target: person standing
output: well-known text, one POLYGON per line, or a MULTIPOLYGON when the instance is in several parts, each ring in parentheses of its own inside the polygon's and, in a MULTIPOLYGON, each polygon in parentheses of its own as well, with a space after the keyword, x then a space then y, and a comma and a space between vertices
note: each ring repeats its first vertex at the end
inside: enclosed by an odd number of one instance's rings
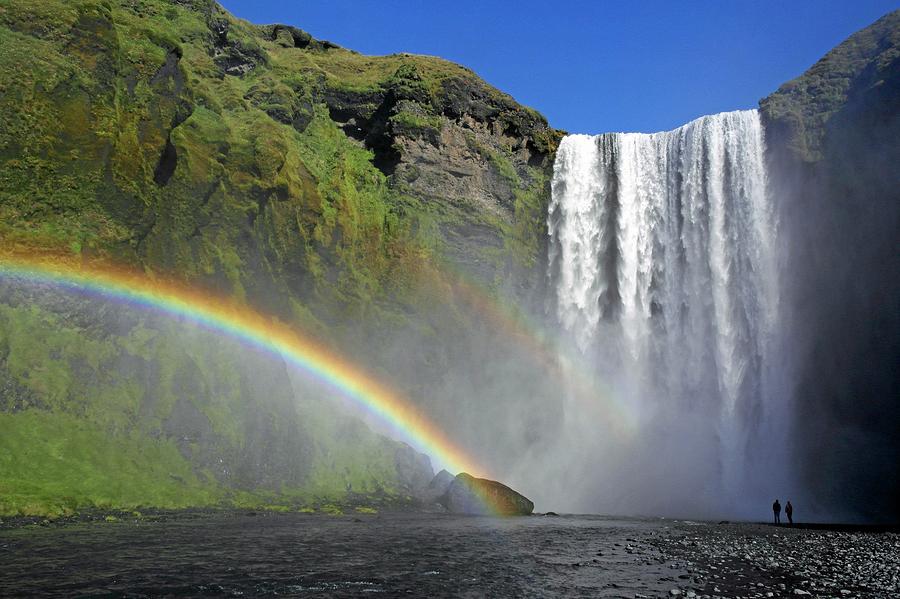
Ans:
POLYGON ((776 525, 781 523, 780 522, 781 504, 777 498, 774 502, 772 507, 774 515, 774 522, 776 525))
POLYGON ((791 500, 788 500, 785 507, 785 513, 789 522, 789 525, 792 526, 793 524, 792 516, 793 512, 793 507, 790 501, 791 500))

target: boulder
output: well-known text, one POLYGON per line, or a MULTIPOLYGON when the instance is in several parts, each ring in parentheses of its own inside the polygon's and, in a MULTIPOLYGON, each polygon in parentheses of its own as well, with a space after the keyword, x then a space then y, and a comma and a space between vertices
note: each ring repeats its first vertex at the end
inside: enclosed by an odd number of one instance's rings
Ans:
POLYGON ((503 515, 531 515, 534 508, 533 502, 517 492, 503 484, 493 480, 477 478, 465 473, 461 473, 455 477, 440 501, 451 513, 470 514, 503 515))
POLYGON ((454 480, 454 476, 446 470, 442 469, 439 473, 434 476, 425 488, 418 493, 417 498, 426 506, 432 506, 436 504, 443 504, 443 499, 454 480))

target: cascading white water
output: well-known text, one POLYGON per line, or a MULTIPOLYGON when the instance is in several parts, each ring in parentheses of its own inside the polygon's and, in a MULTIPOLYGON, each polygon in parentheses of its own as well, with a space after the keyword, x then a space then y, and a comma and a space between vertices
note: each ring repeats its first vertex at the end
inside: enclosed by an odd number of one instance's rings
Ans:
POLYGON ((562 140, 555 162, 548 221, 550 277, 556 300, 552 310, 592 370, 612 385, 622 400, 640 413, 646 435, 690 421, 696 430, 685 439, 668 441, 661 451, 691 454, 701 445, 709 460, 685 460, 685 468, 710 468, 695 480, 716 480, 714 492, 737 496, 745 492, 749 469, 766 470, 767 464, 752 463, 755 444, 776 443, 765 438, 776 413, 770 382, 771 335, 776 322, 775 226, 767 192, 763 132, 757 111, 747 110, 703 117, 673 131, 651 134, 570 135, 562 140))

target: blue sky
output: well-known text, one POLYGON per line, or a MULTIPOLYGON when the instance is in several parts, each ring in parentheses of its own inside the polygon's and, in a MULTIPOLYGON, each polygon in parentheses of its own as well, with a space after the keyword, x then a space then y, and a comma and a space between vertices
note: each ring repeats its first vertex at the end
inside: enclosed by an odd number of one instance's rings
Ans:
POLYGON ((413 53, 436 55, 466 65, 495 86, 542 112, 553 126, 573 132, 652 131, 671 129, 704 114, 753 107, 782 83, 800 74, 844 38, 898 7, 896 0, 802 0, 582 1, 418 0, 337 0, 288 2, 275 0, 220 0, 222 5, 240 17, 259 23, 281 22, 298 26, 315 36, 367 54, 413 53))

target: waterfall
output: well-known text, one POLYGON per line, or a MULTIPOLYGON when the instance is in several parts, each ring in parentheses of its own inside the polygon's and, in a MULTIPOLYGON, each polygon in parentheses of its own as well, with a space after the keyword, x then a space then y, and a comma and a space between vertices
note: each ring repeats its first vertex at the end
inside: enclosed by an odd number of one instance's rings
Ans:
POLYGON ((716 480, 714 493, 744 494, 749 469, 764 469, 768 465, 751 462, 762 453, 753 445, 774 443, 768 432, 780 408, 773 403, 771 385, 772 335, 777 316, 776 229, 767 191, 763 132, 757 111, 747 110, 703 117, 673 131, 650 134, 623 133, 566 136, 561 142, 554 167, 548 222, 552 312, 577 352, 639 415, 648 436, 673 424, 693 426, 691 439, 671 440, 662 451, 693 455, 701 445, 709 458, 699 480, 716 480))

